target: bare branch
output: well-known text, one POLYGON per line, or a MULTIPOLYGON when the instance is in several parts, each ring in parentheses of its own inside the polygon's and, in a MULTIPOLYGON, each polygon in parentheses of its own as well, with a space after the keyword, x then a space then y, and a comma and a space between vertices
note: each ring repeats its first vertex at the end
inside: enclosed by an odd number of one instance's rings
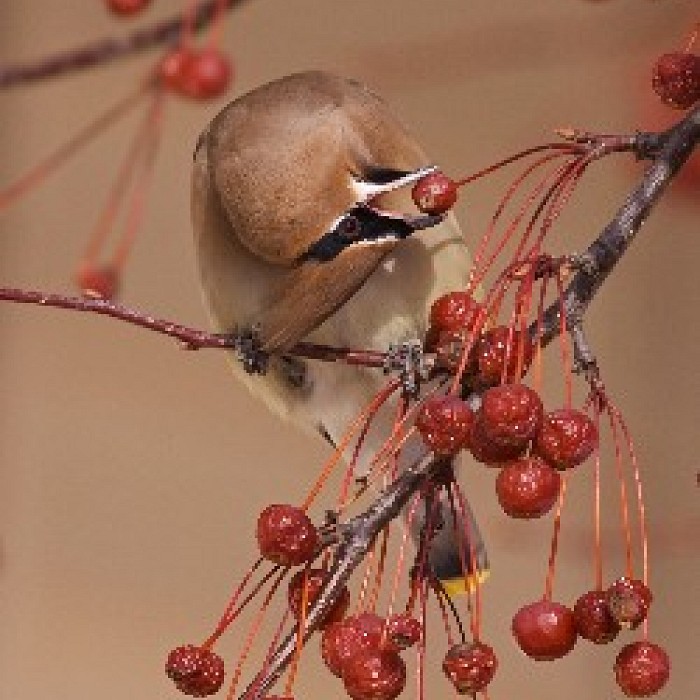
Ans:
MULTIPOLYGON (((95 41, 89 44, 35 60, 30 62, 0 66, 0 89, 6 89, 48 78, 58 77, 96 66, 162 45, 173 44, 179 39, 185 20, 183 13, 171 18, 137 30, 123 38, 109 37, 95 41)), ((199 30, 207 26, 215 15, 217 0, 208 0, 198 5, 193 20, 193 30, 199 30)), ((226 6, 227 11, 241 5, 247 0, 227 0, 226 6)))

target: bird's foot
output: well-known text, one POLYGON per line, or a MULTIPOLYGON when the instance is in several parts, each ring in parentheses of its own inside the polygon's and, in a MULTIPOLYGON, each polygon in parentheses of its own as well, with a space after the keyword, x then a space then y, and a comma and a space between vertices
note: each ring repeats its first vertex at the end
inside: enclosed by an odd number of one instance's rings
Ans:
POLYGON ((411 340, 396 345, 392 344, 389 348, 384 368, 385 373, 397 371, 401 378, 404 397, 417 399, 421 383, 429 378, 433 366, 427 359, 424 352, 422 342, 418 340, 411 340))
POLYGON ((241 362, 246 372, 250 374, 266 374, 268 366, 269 355, 261 349, 261 343, 259 335, 259 329, 254 326, 240 329, 234 332, 235 348, 238 358, 241 362))

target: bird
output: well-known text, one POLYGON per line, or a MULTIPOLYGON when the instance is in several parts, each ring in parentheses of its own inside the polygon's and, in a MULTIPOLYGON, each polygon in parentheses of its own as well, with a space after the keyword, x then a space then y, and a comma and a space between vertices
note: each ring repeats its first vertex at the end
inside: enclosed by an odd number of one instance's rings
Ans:
MULTIPOLYGON (((221 333, 249 332, 257 352, 265 356, 264 368, 253 361, 231 363, 238 380, 279 416, 336 444, 356 416, 387 380, 377 368, 298 360, 284 354, 299 342, 341 347, 385 349, 394 344, 424 337, 431 302, 444 293, 465 286, 472 261, 454 215, 431 215, 418 212, 410 197, 411 185, 435 169, 417 142, 384 101, 359 81, 318 70, 284 76, 238 97, 220 111, 199 136, 194 155, 191 197, 192 222, 199 275, 205 301, 216 329, 221 333)), ((428 556, 433 572, 452 594, 471 584, 462 574, 462 562, 443 495, 442 529, 435 536, 428 556)), ((366 439, 359 464, 365 464, 386 438, 391 420, 386 416, 376 421, 366 439)), ((483 578, 489 570, 484 541, 470 511, 470 529, 477 565, 471 576, 483 578)), ((416 535, 427 514, 415 519, 416 535)), ((402 453, 402 461, 416 456, 402 453)))

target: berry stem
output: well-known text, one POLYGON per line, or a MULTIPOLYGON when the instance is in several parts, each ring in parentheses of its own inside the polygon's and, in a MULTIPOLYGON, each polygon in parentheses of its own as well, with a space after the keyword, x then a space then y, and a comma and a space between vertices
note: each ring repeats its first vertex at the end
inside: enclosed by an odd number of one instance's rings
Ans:
POLYGON ((381 540, 380 551, 374 578, 373 589, 369 603, 369 608, 373 613, 376 609, 385 570, 391 524, 388 524, 381 533, 381 540))
POLYGON ((216 49, 220 46, 222 38, 226 6, 227 2, 226 0, 216 0, 216 4, 209 32, 208 41, 208 45, 210 49, 216 49))
POLYGON ((297 626, 296 648, 293 655, 288 674, 284 692, 285 696, 292 697, 292 691, 302 653, 304 642, 304 633, 306 626, 306 622, 309 603, 309 565, 307 564, 304 571, 304 579, 302 587, 301 605, 299 618, 297 626))
POLYGON ((684 50, 685 53, 689 53, 691 52, 700 32, 700 22, 697 22, 689 37, 684 50))
MULTIPOLYGON (((595 453, 593 474, 594 488, 594 559, 595 581, 595 589, 599 591, 603 590, 602 538, 601 535, 601 464, 600 445, 597 445, 595 453)), ((598 402, 593 401, 594 419, 597 434, 600 435, 600 413, 598 402)))
POLYGON ((147 81, 139 86, 137 90, 121 100, 95 119, 43 160, 12 183, 0 190, 0 211, 4 211, 40 185, 85 146, 92 142, 110 126, 124 117, 153 89, 152 81, 147 81))
POLYGON ((553 524, 553 533, 551 543, 547 574, 543 599, 551 602, 555 573, 556 558, 558 550, 562 513, 564 505, 568 478, 568 474, 562 474, 559 498, 553 524))
POLYGON ((566 311, 564 303, 564 290, 561 271, 558 271, 556 277, 557 293, 560 306, 560 343, 561 355, 565 386, 565 404, 566 408, 571 409, 573 402, 573 383, 572 378, 573 372, 570 342, 568 332, 568 327, 566 311))

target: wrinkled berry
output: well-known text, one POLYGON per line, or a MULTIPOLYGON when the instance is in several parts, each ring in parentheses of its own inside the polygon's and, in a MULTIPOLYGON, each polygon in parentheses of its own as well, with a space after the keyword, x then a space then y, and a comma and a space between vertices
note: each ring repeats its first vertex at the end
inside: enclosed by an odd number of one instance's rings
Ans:
POLYGON ((654 90, 664 103, 676 109, 687 109, 700 99, 700 56, 687 52, 673 52, 662 55, 654 65, 652 76, 652 86, 654 90))
POLYGON ((276 504, 266 507, 258 518, 256 534, 259 547, 262 556, 277 564, 285 566, 292 566, 306 563, 313 558, 319 545, 319 537, 316 528, 303 510, 294 506, 276 504))
POLYGON ((533 355, 533 346, 528 334, 524 334, 519 331, 512 331, 506 326, 497 326, 486 331, 480 338, 475 347, 476 362, 480 379, 485 385, 514 382, 522 377, 527 371, 532 361, 533 355), (521 352, 523 357, 521 377, 515 377, 521 352))
POLYGON ((605 594, 608 608, 613 618, 623 627, 627 629, 636 629, 647 616, 649 608, 653 600, 653 596, 649 588, 640 580, 621 577, 610 585, 605 594))
POLYGON ((533 456, 507 464, 501 471, 496 480, 496 489, 498 500, 505 513, 511 517, 528 519, 537 518, 550 511, 557 499, 561 484, 561 479, 558 473, 539 458, 533 456))
POLYGON ((204 697, 214 694, 221 688, 224 678, 224 664, 222 659, 213 651, 193 645, 185 645, 176 648, 170 652, 167 658, 165 669, 168 676, 182 693, 195 697, 204 697))
POLYGON ((427 399, 421 407, 416 418, 416 427, 426 445, 437 454, 443 456, 453 455, 466 447, 474 418, 473 413, 467 403, 452 394, 445 396, 434 396, 427 399))
POLYGON ((505 384, 487 389, 483 394, 480 412, 483 431, 490 442, 506 447, 518 447, 523 448, 535 437, 541 426, 543 415, 543 406, 539 395, 533 390, 523 384, 505 384))
POLYGON ((478 641, 466 644, 458 644, 451 647, 444 658, 442 667, 445 674, 454 686, 458 693, 463 694, 474 693, 484 690, 494 677, 498 666, 497 657, 491 647, 478 641))
POLYGON ((586 460, 598 446, 598 433, 596 427, 589 417, 579 410, 563 408, 549 413, 544 416, 541 429, 535 440, 535 450, 546 462, 556 469, 564 470, 577 466, 586 460))
POLYGON ((605 644, 615 639, 620 630, 620 625, 612 616, 608 607, 606 592, 598 590, 592 590, 580 596, 573 609, 578 635, 596 644, 605 644))

